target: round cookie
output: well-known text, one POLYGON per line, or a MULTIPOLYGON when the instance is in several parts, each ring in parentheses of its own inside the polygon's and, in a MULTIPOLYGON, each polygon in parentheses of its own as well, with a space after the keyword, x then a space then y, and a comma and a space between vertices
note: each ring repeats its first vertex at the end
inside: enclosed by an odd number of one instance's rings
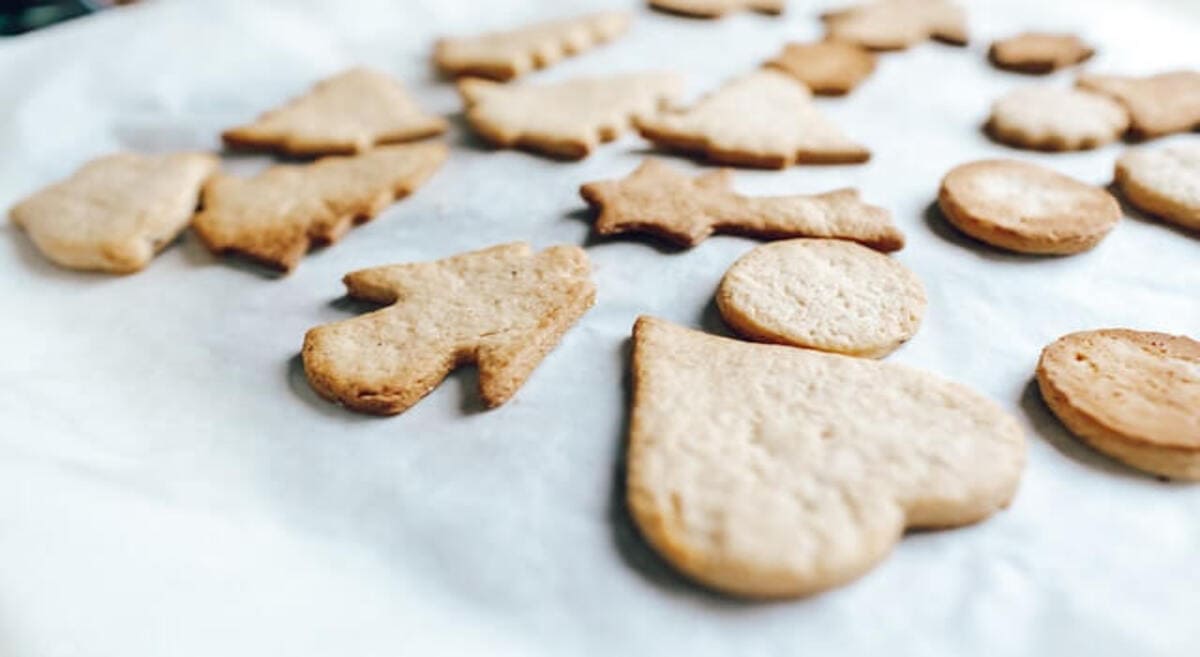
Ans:
POLYGON ((1075 35, 1033 32, 1027 32, 1014 36, 996 41, 991 45, 988 55, 990 61, 998 68, 1016 72, 1032 74, 1047 74, 1062 68, 1075 65, 1091 58, 1094 54, 1094 50, 1075 35))
POLYGON ((1109 329, 1073 333, 1060 338, 1043 350, 1037 369, 1037 383, 1048 406, 1072 433, 1095 449, 1139 469, 1170 478, 1200 481, 1200 343, 1187 337, 1122 329, 1109 329))
POLYGON ((1200 140, 1175 145, 1155 148, 1146 147, 1128 150, 1119 159, 1116 166, 1115 180, 1125 197, 1139 209, 1186 228, 1200 231, 1200 140))
POLYGON ((1065 151, 1091 149, 1114 141, 1128 129, 1130 121, 1128 113, 1123 106, 1106 96, 1077 89, 1063 89, 1046 86, 1034 86, 1014 90, 993 103, 987 130, 998 141, 1020 148, 1049 151, 1065 151))
POLYGON ((1022 253, 1063 255, 1078 253, 1092 248, 1111 231, 1121 216, 1120 205, 1108 192, 1038 165, 1014 160, 982 160, 957 166, 943 178, 938 197, 939 206, 950 223, 967 235, 997 247, 1022 253))
POLYGON ((741 335, 750 339, 865 357, 883 357, 909 339, 918 329, 927 303, 923 287, 915 274, 893 259, 853 242, 823 239, 795 239, 766 244, 753 249, 730 267, 717 290, 716 301, 724 320, 741 335))

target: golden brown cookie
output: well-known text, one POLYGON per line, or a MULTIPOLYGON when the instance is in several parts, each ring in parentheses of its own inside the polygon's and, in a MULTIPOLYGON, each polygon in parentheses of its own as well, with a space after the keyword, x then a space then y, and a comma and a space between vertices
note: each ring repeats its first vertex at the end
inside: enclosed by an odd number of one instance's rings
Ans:
POLYGON ((655 9, 670 13, 698 18, 719 18, 729 13, 740 10, 746 10, 769 14, 779 14, 785 9, 785 0, 648 0, 648 4, 655 9))
POLYGON ((276 165, 249 179, 217 174, 204 188, 202 211, 194 218, 194 228, 204 243, 215 253, 231 252, 247 256, 263 264, 284 271, 292 270, 313 245, 322 245, 334 243, 352 226, 372 218, 395 200, 411 193, 438 169, 447 156, 447 149, 442 143, 424 142, 380 147, 358 156, 330 156, 305 165, 276 165))
POLYGON ((1037 383, 1048 406, 1072 433, 1097 450, 1134 467, 1160 476, 1200 482, 1200 342, 1181 336, 1121 329, 1107 329, 1073 333, 1060 338, 1044 349, 1037 368, 1037 383))
POLYGON ((45 188, 20 202, 11 209, 12 222, 25 230, 44 256, 63 267, 117 273, 131 273, 143 269, 160 249, 170 242, 188 225, 196 208, 201 187, 218 166, 217 158, 209 154, 185 153, 166 155, 147 155, 120 153, 96 159, 86 164, 67 179, 45 188))
POLYGON ((1034 86, 1014 90, 994 103, 986 129, 994 139, 1019 148, 1049 151, 1062 151, 1092 149, 1117 140, 1129 127, 1129 115, 1121 105, 1102 95, 1076 89, 1063 89, 1047 86, 1034 86))
POLYGON ((1017 421, 980 393, 929 373, 891 363, 783 346, 755 344, 700 333, 644 316, 634 327, 632 367, 633 393, 627 462, 627 503, 633 519, 651 546, 679 571, 705 585, 740 597, 777 598, 811 594, 848 583, 882 562, 909 528, 946 528, 978 522, 1010 504, 1024 467, 1025 439, 1017 421))
POLYGON ((1108 192, 1038 165, 1014 160, 981 160, 954 167, 942 180, 938 198, 939 207, 950 223, 969 236, 997 247, 1022 253, 1063 255, 1078 253, 1092 248, 1109 233, 1121 217, 1120 205, 1108 192))
POLYGON ((322 396, 359 412, 394 415, 407 409, 435 388, 455 367, 477 364, 482 401, 490 408, 508 401, 565 333, 593 304, 595 295, 585 251, 575 246, 556 246, 535 254, 526 243, 511 243, 430 262, 377 267, 348 274, 344 279, 349 296, 389 306, 366 315, 310 329, 306 335, 301 356, 311 385, 322 396))
POLYGON ((815 95, 843 95, 849 92, 872 73, 875 67, 875 55, 853 43, 826 40, 812 43, 788 43, 781 53, 767 62, 765 66, 785 72, 805 84, 815 95))
POLYGON ((822 15, 828 38, 855 43, 874 50, 902 50, 932 38, 955 45, 965 45, 968 39, 965 14, 959 6, 950 0, 869 0, 868 2, 822 15))
POLYGON ((804 236, 853 240, 882 251, 894 251, 903 247, 904 236, 893 224, 888 210, 861 202, 855 189, 842 189, 812 196, 746 197, 732 191, 732 172, 726 169, 689 178, 656 159, 646 159, 636 170, 621 180, 590 182, 581 187, 580 194, 592 207, 600 209, 594 228, 601 236, 630 232, 647 232, 686 247, 695 246, 717 231, 770 239, 804 236))
POLYGON ((1091 58, 1095 51, 1078 37, 1071 34, 1032 32, 1026 32, 1018 35, 993 42, 988 53, 989 59, 996 67, 1010 71, 1033 74, 1047 74, 1060 69, 1081 63, 1091 58))
POLYGON ((1117 161, 1115 179, 1123 195, 1134 205, 1143 211, 1185 228, 1200 232, 1200 141, 1194 140, 1162 147, 1143 147, 1126 151, 1117 161))
POLYGON ((229 129, 222 134, 223 141, 231 147, 269 149, 295 155, 350 154, 363 152, 378 144, 405 142, 443 133, 447 124, 442 118, 427 114, 418 107, 399 83, 381 72, 361 67, 348 70, 317 83, 309 92, 279 108, 267 112, 250 124, 229 129))
POLYGON ((818 111, 806 86, 789 75, 775 70, 763 69, 732 81, 701 99, 689 109, 664 112, 655 116, 637 119, 636 124, 643 137, 662 147, 703 154, 713 161, 738 166, 782 168, 798 163, 857 163, 869 159, 870 151, 846 137, 838 127, 818 111))
POLYGON ((612 40, 626 31, 630 22, 630 15, 626 12, 600 12, 577 17, 542 22, 513 29, 486 33, 473 36, 440 39, 435 46, 434 60, 441 71, 452 76, 477 76, 503 81, 510 80, 536 69, 547 67, 567 57, 584 52, 598 45, 612 40))
POLYGON ((613 140, 623 132, 634 117, 651 114, 680 93, 683 81, 675 74, 658 72, 578 78, 556 83, 508 85, 472 78, 459 80, 459 91, 467 108, 466 116, 474 130, 490 142, 504 148, 522 148, 557 157, 577 159, 587 156, 599 143, 613 140))
POLYGON ((1200 127, 1200 72, 1187 70, 1166 73, 1145 77, 1086 75, 1080 77, 1077 84, 1081 88, 1108 95, 1122 103, 1128 110, 1132 118, 1132 128, 1135 135, 1144 138, 1151 138, 1173 133, 1190 131, 1200 127))

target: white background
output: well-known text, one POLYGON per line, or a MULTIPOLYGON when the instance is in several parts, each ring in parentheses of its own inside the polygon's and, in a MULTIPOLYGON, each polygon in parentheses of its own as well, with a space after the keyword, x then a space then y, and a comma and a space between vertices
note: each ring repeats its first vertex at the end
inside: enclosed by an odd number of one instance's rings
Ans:
MULTIPOLYGON (((0 229, 0 652, 12 656, 576 654, 613 655, 688 654, 1195 655, 1200 649, 1200 487, 1158 482, 1098 457, 1067 437, 1029 384, 1040 348, 1072 329, 1122 326, 1200 335, 1200 240, 1131 212, 1096 250, 1069 258, 1017 257, 969 242, 928 211, 941 176, 957 163, 988 156, 1014 156, 1044 163, 1095 184, 1107 184, 1120 143, 1087 153, 1048 155, 1017 152, 989 142, 978 130, 993 99, 1031 79, 990 69, 983 56, 990 39, 1032 27, 1074 30, 1098 46, 1094 71, 1142 73, 1200 64, 1200 22, 1175 8, 1135 2, 1021 0, 971 3, 972 46, 963 50, 932 43, 882 58, 877 73, 847 99, 820 101, 827 114, 875 152, 869 165, 738 172, 735 186, 748 193, 805 193, 851 185, 893 212, 909 243, 896 257, 924 279, 931 304, 919 335, 891 358, 969 383, 1004 404, 1027 428, 1031 458, 1013 507, 978 527, 909 536, 884 564, 851 586, 804 601, 745 604, 702 591, 677 577, 640 542, 625 516, 619 492, 628 333, 642 312, 722 333, 710 296, 724 269, 755 242, 720 236, 684 253, 635 239, 594 240, 576 189, 583 181, 624 176, 648 150, 633 134, 576 164, 487 149, 463 129, 455 90, 428 67, 432 39, 602 6, 602 2, 519 1, 171 2, 163 0, 0 42, 0 207, 70 173, 85 160, 115 150, 216 149, 220 128, 243 122, 344 67, 366 62, 400 77, 428 109, 455 117, 451 159, 422 190, 280 279, 211 255, 189 234, 137 276, 75 274, 52 266, 9 224, 0 229), (367 266, 431 258, 518 239, 588 245, 599 301, 505 407, 481 412, 472 371, 458 372, 410 412, 387 420, 355 415, 316 398, 296 359, 304 330, 363 309, 341 299, 341 274, 367 266)), ((530 79, 661 68, 684 72, 692 96, 750 69, 789 40, 818 36, 817 3, 794 1, 781 19, 745 14, 712 23, 639 12, 628 36, 530 79)), ((256 171, 269 157, 226 157, 233 171, 256 171)), ((1048 80, 1069 85, 1072 72, 1048 80)))

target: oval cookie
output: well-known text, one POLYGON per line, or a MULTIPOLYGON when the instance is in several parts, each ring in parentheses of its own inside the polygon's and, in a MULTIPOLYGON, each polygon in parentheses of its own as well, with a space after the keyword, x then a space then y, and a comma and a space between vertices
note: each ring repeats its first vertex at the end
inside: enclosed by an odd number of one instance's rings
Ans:
POLYGON ((1038 165, 1012 160, 983 160, 960 165, 943 177, 937 202, 949 222, 967 235, 997 247, 1023 253, 1064 255, 1078 253, 1092 248, 1111 231, 1121 216, 1119 204, 1108 192, 1038 165))
POLYGON ((1125 197, 1139 209, 1186 228, 1200 231, 1200 140, 1165 147, 1132 149, 1122 155, 1116 164, 1115 180, 1125 197))
POLYGON ((1015 36, 995 41, 990 48, 988 55, 990 61, 998 68, 1011 71, 1032 74, 1045 74, 1086 61, 1094 55, 1094 50, 1078 37, 1073 34, 1026 32, 1015 36))
POLYGON ((1048 406, 1072 433, 1095 449, 1139 469, 1162 476, 1200 481, 1200 343, 1187 337, 1120 329, 1109 329, 1073 333, 1060 338, 1043 350, 1037 369, 1037 383, 1048 406))
POLYGON ((987 126, 988 131, 995 140, 1020 148, 1049 151, 1063 151, 1091 149, 1114 141, 1127 130, 1130 120, 1127 111, 1116 101, 1098 94, 1075 89, 1062 89, 1045 86, 1036 86, 1014 90, 994 103, 987 126))
POLYGON ((897 348, 917 331, 927 303, 922 284, 915 274, 893 259, 852 242, 819 239, 795 239, 758 246, 734 263, 725 275, 715 297, 724 320, 741 335, 751 339, 865 357, 882 357, 897 348))

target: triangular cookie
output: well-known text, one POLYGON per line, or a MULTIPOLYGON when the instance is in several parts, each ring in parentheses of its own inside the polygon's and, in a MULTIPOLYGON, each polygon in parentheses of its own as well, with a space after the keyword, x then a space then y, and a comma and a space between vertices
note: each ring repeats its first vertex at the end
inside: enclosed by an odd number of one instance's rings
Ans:
POLYGON ((909 528, 944 528, 977 522, 1010 504, 1024 465, 1025 439, 1017 421, 979 393, 931 374, 891 363, 781 346, 746 343, 689 330, 652 318, 640 318, 634 328, 632 409, 627 466, 627 502, 633 518, 651 545, 675 567, 704 584, 732 594, 753 597, 785 597, 809 594, 847 583, 881 562, 909 528))
POLYGON ((714 161, 742 166, 781 168, 797 163, 850 163, 866 161, 870 155, 867 149, 844 136, 840 129, 818 111, 806 86, 788 75, 775 70, 760 70, 731 82, 702 99, 689 109, 638 119, 637 126, 643 136, 661 146, 705 154, 714 161))
POLYGON ((524 243, 511 243, 431 262, 379 267, 351 273, 344 280, 350 296, 390 306, 367 315, 311 329, 305 337, 302 355, 309 382, 323 396, 362 412, 390 415, 404 411, 436 387, 450 371, 463 364, 477 363, 481 396, 488 408, 500 405, 511 397, 563 335, 593 304, 595 295, 585 251, 573 246, 552 247, 536 254, 524 243))

